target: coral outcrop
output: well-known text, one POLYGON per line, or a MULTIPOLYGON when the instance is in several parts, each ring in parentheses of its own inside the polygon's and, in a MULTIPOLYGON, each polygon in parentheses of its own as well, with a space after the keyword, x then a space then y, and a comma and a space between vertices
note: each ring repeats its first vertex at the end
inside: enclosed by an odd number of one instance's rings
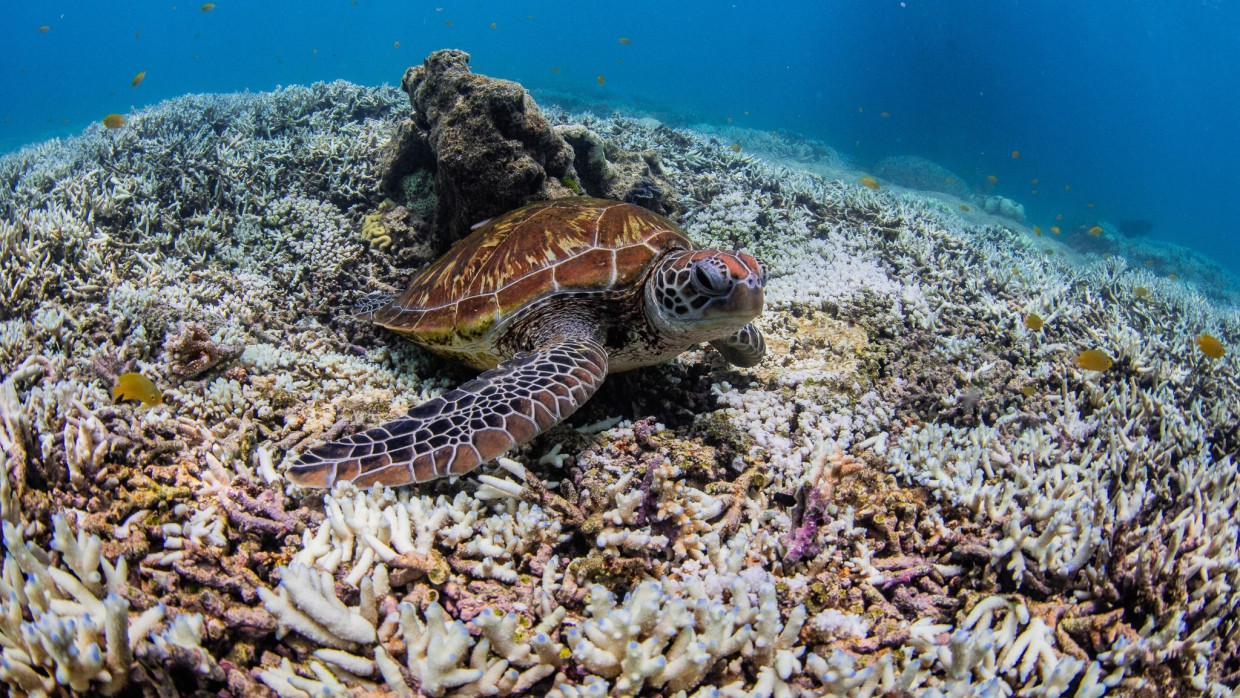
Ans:
POLYGON ((456 50, 441 50, 429 55, 421 65, 409 68, 401 82, 414 111, 400 126, 385 153, 383 187, 394 198, 400 195, 404 180, 424 169, 434 172, 436 203, 432 229, 443 241, 451 242, 468 234, 472 225, 534 201, 573 195, 574 191, 561 180, 576 177, 573 150, 552 128, 524 88, 515 82, 474 74, 469 67, 469 54, 456 50))

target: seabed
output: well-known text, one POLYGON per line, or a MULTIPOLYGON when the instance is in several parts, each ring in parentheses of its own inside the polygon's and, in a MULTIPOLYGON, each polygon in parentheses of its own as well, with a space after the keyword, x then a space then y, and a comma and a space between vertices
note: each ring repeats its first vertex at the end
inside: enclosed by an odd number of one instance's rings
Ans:
POLYGON ((880 177, 873 191, 830 148, 791 136, 731 128, 670 129, 650 119, 543 109, 553 123, 580 123, 626 151, 654 150, 681 196, 684 229, 701 245, 747 250, 768 262, 767 360, 754 369, 732 369, 710 352, 694 351, 665 366, 615 377, 573 419, 479 473, 400 490, 297 490, 281 474, 295 453, 354 427, 388 420, 470 375, 345 311, 367 291, 397 289, 413 270, 396 240, 362 221, 381 207, 379 153, 409 106, 399 91, 334 82, 264 94, 190 95, 127 116, 125 127, 29 147, 0 160, 0 431, 4 560, 0 581, 0 676, 11 695, 391 695, 713 696, 1232 695, 1240 682, 1237 448, 1240 444, 1240 313, 1208 264, 1170 246, 1155 251, 1180 279, 1147 268, 1110 229, 1114 255, 1086 254, 946 192, 913 191, 880 177), (128 370, 152 379, 163 404, 114 401, 109 391, 128 370), (1074 357, 1096 348, 1115 361, 1103 372, 1080 369, 1074 357), (1194 343, 1205 332, 1230 350, 1211 360, 1194 343))

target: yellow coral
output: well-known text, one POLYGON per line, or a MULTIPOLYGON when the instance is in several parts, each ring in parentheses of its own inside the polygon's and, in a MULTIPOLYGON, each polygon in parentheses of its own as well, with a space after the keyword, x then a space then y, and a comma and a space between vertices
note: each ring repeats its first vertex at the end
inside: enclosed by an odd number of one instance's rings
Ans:
POLYGON ((392 244, 391 236, 382 219, 384 214, 393 207, 393 202, 389 199, 383 202, 375 211, 363 217, 360 233, 361 238, 369 243, 371 248, 386 249, 392 244))

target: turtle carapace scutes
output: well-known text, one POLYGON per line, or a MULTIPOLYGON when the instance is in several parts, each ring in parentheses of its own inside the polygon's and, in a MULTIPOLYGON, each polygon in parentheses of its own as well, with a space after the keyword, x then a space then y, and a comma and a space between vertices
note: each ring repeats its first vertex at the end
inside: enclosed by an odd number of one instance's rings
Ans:
POLYGON ((483 370, 477 378, 419 405, 399 419, 308 450, 286 473, 295 485, 324 488, 346 480, 361 488, 377 484, 397 486, 465 473, 563 421, 593 395, 609 373, 662 363, 702 342, 710 342, 729 363, 754 366, 766 352, 762 334, 750 322, 762 312, 766 266, 746 253, 698 249, 670 220, 635 205, 608 200, 574 197, 531 204, 486 222, 414 277, 406 291, 374 311, 373 320, 431 351, 483 370))

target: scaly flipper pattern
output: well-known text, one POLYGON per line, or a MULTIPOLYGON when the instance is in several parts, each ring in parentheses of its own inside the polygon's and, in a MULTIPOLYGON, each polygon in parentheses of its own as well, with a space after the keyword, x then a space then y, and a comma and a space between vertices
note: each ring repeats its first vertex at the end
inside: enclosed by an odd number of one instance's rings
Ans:
POLYGON ((766 349, 764 338, 760 331, 751 323, 746 325, 732 335, 722 339, 709 342, 730 364, 741 367, 751 367, 757 365, 765 355, 766 349))
POLYGON ((577 337, 551 343, 508 360, 459 387, 414 408, 404 417, 336 441, 313 448, 288 469, 288 478, 295 484, 308 487, 329 487, 337 482, 351 481, 360 488, 380 484, 395 487, 465 473, 538 435, 568 417, 594 394, 606 376, 608 360, 605 348, 593 339, 577 337))

